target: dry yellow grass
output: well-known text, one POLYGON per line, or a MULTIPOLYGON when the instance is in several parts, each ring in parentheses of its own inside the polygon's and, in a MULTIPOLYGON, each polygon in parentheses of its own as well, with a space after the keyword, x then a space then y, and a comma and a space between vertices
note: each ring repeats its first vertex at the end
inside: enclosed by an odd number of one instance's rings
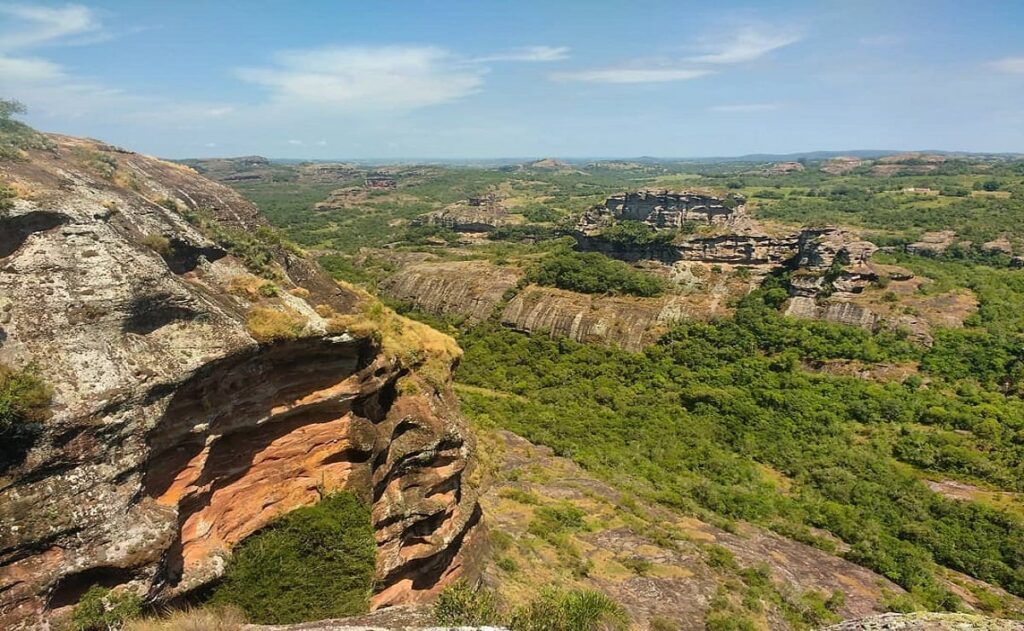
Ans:
POLYGON ((306 321, 304 317, 290 309, 282 310, 260 307, 256 307, 249 312, 246 323, 248 331, 257 341, 264 342, 293 339, 301 335, 306 325, 306 321))
POLYGON ((233 277, 229 280, 227 288, 228 292, 247 299, 254 302, 259 300, 263 297, 270 297, 272 294, 264 289, 268 286, 273 286, 272 282, 248 273, 244 273, 233 277))
POLYGON ((123 631, 240 631, 246 623, 244 616, 241 611, 230 607, 222 607, 216 608, 206 607, 202 608, 169 612, 164 616, 130 621, 124 626, 123 631))
POLYGON ((145 236, 141 241, 142 245, 150 248, 159 254, 166 256, 171 254, 171 244, 169 239, 157 233, 153 233, 145 236))
POLYGON ((338 283, 360 296, 359 313, 339 315, 325 305, 318 305, 316 309, 318 314, 328 320, 328 328, 333 333, 347 332, 357 337, 372 337, 377 340, 385 354, 395 359, 405 366, 418 368, 418 373, 436 388, 440 388, 448 379, 451 365, 462 355, 462 351, 453 338, 438 331, 425 324, 401 316, 363 290, 343 282, 338 283))

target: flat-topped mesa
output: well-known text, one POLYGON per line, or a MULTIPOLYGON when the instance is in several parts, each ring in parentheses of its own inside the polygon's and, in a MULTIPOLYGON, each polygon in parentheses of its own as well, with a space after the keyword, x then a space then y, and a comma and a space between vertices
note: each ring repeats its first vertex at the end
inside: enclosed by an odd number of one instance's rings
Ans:
POLYGON ((54 392, 52 413, 16 453, 6 449, 0 464, 0 629, 43 628, 94 584, 132 592, 154 604, 192 592, 220 576, 234 546, 284 513, 317 502, 322 493, 349 490, 371 505, 377 548, 374 606, 424 600, 460 575, 482 530, 474 491, 462 481, 470 461, 469 444, 450 385, 450 369, 460 353, 454 341, 420 324, 402 320, 358 290, 340 286, 297 250, 259 237, 269 230, 255 208, 232 190, 198 176, 192 169, 128 152, 116 152, 96 142, 53 135, 53 149, 31 151, 24 161, 0 161, 0 179, 18 193, 10 208, 0 210, 0 363, 17 367, 34 364, 54 392))

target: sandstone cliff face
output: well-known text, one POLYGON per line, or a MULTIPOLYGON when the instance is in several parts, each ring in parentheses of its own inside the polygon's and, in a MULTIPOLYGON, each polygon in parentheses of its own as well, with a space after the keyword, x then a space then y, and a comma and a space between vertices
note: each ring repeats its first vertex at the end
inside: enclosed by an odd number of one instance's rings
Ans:
POLYGON ((19 192, 14 208, 0 216, 0 361, 14 366, 34 362, 55 391, 53 414, 22 458, 0 471, 0 627, 35 627, 53 611, 72 604, 93 584, 130 589, 155 602, 190 591, 219 576, 232 546, 285 512, 317 501, 321 493, 350 488, 370 502, 379 546, 375 606, 420 600, 460 574, 472 552, 481 516, 473 491, 462 484, 470 452, 447 381, 447 370, 459 352, 452 341, 411 323, 395 325, 420 347, 400 349, 361 326, 344 327, 345 315, 367 307, 367 297, 338 286, 300 254, 278 247, 267 265, 275 280, 271 291, 202 229, 184 217, 198 212, 219 228, 251 234, 263 224, 255 208, 229 189, 202 179, 189 169, 89 141, 55 136, 56 151, 33 153, 29 161, 0 163, 0 179, 19 192), (257 308, 299 323, 291 334, 270 342, 245 324, 257 308))
POLYGON ((474 324, 488 319, 507 292, 515 288, 523 275, 522 271, 515 268, 502 267, 483 261, 465 261, 461 262, 429 262, 410 265, 380 283, 378 290, 387 297, 407 303, 424 312, 439 316, 450 314, 464 316, 470 324, 474 324))

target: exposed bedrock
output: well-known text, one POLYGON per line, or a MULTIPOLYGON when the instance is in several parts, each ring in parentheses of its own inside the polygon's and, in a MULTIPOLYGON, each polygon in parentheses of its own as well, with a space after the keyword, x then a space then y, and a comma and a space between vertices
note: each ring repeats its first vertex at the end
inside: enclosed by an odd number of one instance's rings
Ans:
POLYGON ((388 298, 409 304, 421 311, 439 316, 450 314, 465 316, 472 324, 489 318, 498 304, 509 290, 514 289, 523 275, 522 271, 516 268, 498 266, 485 261, 464 261, 460 262, 432 262, 416 263, 405 267, 379 284, 378 290, 388 298))
MULTIPOLYGON (((464 571, 482 537, 476 494, 462 482, 471 453, 446 372, 457 356, 454 343, 438 335, 437 348, 388 352, 375 334, 339 326, 369 298, 335 283, 307 258, 285 249, 273 253, 274 297, 249 290, 268 282, 252 275, 242 263, 159 198, 213 217, 219 224, 251 232, 264 224, 253 207, 229 190, 199 177, 188 169, 130 153, 109 151, 93 141, 56 137, 56 151, 34 153, 27 162, 0 164, 0 176, 32 195, 16 201, 5 217, 28 227, 0 259, 0 362, 17 366, 34 363, 54 391, 53 413, 18 462, 5 462, 0 473, 0 628, 37 628, 96 584, 135 592, 156 603, 216 580, 234 545, 287 511, 317 502, 323 493, 350 489, 371 504, 378 549, 375 606, 423 600, 464 571), (267 343, 247 323, 254 310, 277 312, 305 324, 284 339, 267 343), (111 154, 117 166, 114 178, 97 175, 78 155, 111 154), (424 362, 431 362, 430 380, 419 375, 424 362), (116 184, 130 176, 133 187, 116 184)), ((407 335, 419 324, 405 323, 407 335)), ((426 339, 412 335, 406 345, 426 339)))

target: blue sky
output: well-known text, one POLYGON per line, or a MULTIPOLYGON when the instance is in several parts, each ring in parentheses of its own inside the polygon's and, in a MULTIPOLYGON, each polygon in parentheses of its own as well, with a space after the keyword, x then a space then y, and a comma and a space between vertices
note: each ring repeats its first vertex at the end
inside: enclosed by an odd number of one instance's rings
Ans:
POLYGON ((254 154, 302 158, 438 158, 634 156, 709 156, 845 149, 922 149, 1024 152, 1024 1, 841 0, 753 2, 615 1, 415 2, 155 1, 64 3, 0 1, 0 96, 17 98, 31 108, 26 120, 40 129, 94 137, 165 158, 254 154))

